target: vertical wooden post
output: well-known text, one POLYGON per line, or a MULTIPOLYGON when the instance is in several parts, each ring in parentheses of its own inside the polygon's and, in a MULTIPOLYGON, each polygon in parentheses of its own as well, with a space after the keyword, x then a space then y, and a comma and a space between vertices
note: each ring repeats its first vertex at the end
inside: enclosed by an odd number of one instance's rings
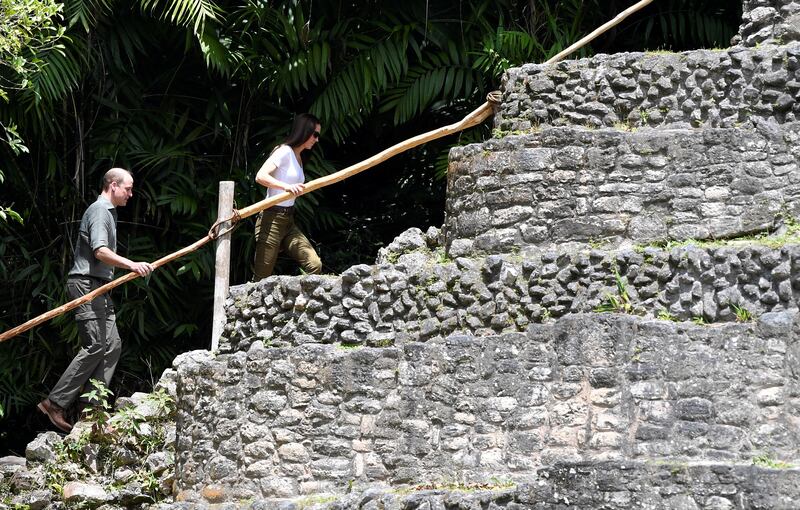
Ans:
MULTIPOLYGON (((218 350, 219 342, 226 320, 224 306, 225 301, 228 295, 230 268, 230 247, 231 233, 229 232, 216 239, 215 248, 215 278, 211 348, 212 352, 218 350)), ((233 207, 234 181, 220 181, 219 186, 218 221, 232 217, 233 207)), ((220 223, 220 231, 229 228, 231 221, 220 223)))

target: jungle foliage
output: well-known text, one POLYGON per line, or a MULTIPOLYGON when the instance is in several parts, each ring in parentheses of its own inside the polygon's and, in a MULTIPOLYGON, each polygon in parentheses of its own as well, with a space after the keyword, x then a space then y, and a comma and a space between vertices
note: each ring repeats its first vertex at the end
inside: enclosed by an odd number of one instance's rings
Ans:
MULTIPOLYGON (((218 181, 234 180, 239 207, 264 197, 252 180, 259 164, 285 134, 294 112, 311 111, 322 119, 323 137, 307 169, 308 179, 328 174, 411 136, 457 120, 484 102, 486 93, 498 87, 503 71, 514 64, 544 61, 633 2, 587 0, 411 0, 404 2, 320 0, 66 0, 61 10, 51 16, 57 42, 15 50, 37 65, 24 75, 12 66, 0 66, 1 83, 16 83, 0 106, 1 137, 17 144, 0 143, 0 205, 18 211, 21 222, 0 220, 0 329, 5 330, 65 302, 64 282, 80 217, 97 194, 101 175, 112 165, 132 168, 136 180, 133 200, 119 211, 120 252, 135 260, 154 260, 204 236, 215 218, 218 181)), ((318 247, 327 272, 338 272, 352 264, 372 261, 378 248, 408 227, 442 224, 445 176, 448 147, 490 137, 488 124, 455 137, 423 146, 356 178, 298 200, 300 221, 318 247)), ((213 263, 212 249, 204 249, 114 292, 125 350, 112 388, 117 395, 148 388, 179 352, 208 346, 213 263)), ((22 448, 25 433, 45 426, 31 413, 79 347, 72 318, 64 316, 0 346, 0 395, 6 444, 22 448)), ((660 2, 581 52, 725 46, 738 27, 738 2, 669 0, 660 2)), ((252 221, 234 231, 232 284, 242 283, 251 276, 252 221)), ((2 16, 0 35, 16 22, 2 16)), ((286 264, 279 271, 295 271, 293 264, 286 264)))

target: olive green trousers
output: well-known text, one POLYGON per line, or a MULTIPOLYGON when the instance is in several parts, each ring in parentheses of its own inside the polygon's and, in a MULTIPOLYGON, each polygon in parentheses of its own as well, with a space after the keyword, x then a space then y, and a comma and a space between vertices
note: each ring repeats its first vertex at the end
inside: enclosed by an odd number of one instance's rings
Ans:
POLYGON ((278 253, 282 250, 299 263, 304 272, 318 275, 323 267, 320 259, 310 242, 294 223, 293 210, 283 211, 264 210, 259 214, 256 221, 255 236, 256 245, 254 265, 254 281, 269 277, 273 272, 278 253))

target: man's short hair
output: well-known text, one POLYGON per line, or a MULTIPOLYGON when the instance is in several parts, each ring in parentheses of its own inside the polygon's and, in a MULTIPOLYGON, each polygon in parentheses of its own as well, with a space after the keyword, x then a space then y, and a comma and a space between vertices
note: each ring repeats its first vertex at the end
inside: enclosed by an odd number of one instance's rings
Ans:
POLYGON ((126 176, 130 176, 132 179, 132 174, 128 170, 121 168, 116 167, 112 168, 105 173, 103 179, 103 191, 107 191, 113 181, 118 184, 122 184, 126 176))

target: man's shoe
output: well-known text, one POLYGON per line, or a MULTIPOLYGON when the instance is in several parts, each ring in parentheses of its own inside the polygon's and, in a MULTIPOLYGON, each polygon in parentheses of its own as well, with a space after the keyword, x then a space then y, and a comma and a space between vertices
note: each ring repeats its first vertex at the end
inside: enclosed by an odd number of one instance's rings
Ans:
POLYGON ((43 414, 47 415, 52 424, 61 431, 68 433, 72 430, 72 425, 67 420, 65 416, 65 412, 63 408, 57 404, 53 402, 48 398, 45 399, 36 406, 43 414))

